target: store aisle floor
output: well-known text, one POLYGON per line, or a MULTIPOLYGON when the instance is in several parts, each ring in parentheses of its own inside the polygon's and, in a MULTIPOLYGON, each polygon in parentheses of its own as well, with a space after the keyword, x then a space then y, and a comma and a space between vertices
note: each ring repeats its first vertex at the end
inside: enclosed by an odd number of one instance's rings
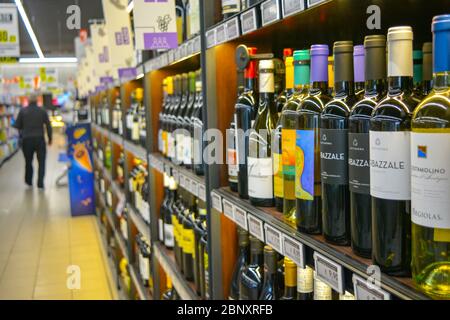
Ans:
POLYGON ((55 140, 54 145, 48 149, 45 191, 39 191, 36 187, 28 190, 23 182, 24 170, 24 160, 21 152, 17 154, 0 168, 0 299, 111 299, 117 296, 110 286, 107 263, 102 252, 95 216, 89 216, 72 218, 70 214, 68 187, 56 187, 55 182, 64 165, 57 162, 59 152, 63 150, 56 145, 62 146, 61 138, 55 140), (67 272, 69 266, 79 266, 81 289, 68 289, 68 284, 76 284, 76 278, 67 272))

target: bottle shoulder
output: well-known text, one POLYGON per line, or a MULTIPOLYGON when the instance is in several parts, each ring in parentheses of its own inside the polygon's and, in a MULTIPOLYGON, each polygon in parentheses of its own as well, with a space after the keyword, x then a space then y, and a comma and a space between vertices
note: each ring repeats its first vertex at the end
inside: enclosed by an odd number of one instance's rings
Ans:
POLYGON ((419 104, 414 111, 413 116, 413 120, 417 125, 424 124, 434 124, 439 127, 450 128, 450 89, 443 91, 438 91, 434 90, 422 101, 419 104))
POLYGON ((314 112, 321 113, 327 103, 332 100, 331 96, 327 95, 329 94, 320 93, 316 94, 314 93, 312 94, 308 94, 302 101, 297 110, 299 113, 308 112, 314 112))
POLYGON ((402 93, 395 95, 388 95, 380 101, 374 109, 371 117, 375 120, 401 120, 407 118, 409 118, 419 102, 419 100, 411 94, 402 93))

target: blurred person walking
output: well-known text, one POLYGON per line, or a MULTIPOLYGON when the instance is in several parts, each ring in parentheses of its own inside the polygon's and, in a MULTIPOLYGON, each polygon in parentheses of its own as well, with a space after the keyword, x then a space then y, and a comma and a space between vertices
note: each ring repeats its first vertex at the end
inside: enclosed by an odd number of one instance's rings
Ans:
POLYGON ((36 152, 38 163, 38 180, 37 185, 39 189, 44 189, 45 164, 46 158, 46 143, 44 135, 44 125, 46 128, 49 146, 52 144, 52 129, 47 112, 42 108, 37 105, 37 94, 31 94, 29 98, 29 103, 28 107, 22 108, 18 115, 14 127, 19 130, 20 130, 22 139, 22 148, 25 159, 25 183, 31 187, 33 178, 33 161, 34 155, 36 152))

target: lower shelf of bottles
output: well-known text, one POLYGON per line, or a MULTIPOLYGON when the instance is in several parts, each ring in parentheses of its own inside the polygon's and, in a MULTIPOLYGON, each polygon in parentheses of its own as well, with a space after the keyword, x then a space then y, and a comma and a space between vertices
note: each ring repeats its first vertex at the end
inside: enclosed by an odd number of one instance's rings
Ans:
POLYGON ((143 282, 139 274, 134 265, 129 265, 129 273, 133 282, 135 285, 138 294, 141 300, 151 300, 152 298, 148 290, 145 286, 142 285, 143 282))
POLYGON ((150 227, 144 220, 141 215, 135 207, 128 203, 127 205, 128 211, 129 216, 140 233, 147 239, 151 239, 150 232, 150 227))
POLYGON ((155 258, 157 259, 161 266, 172 280, 173 285, 179 295, 181 300, 200 300, 199 296, 196 294, 195 287, 193 283, 186 280, 181 273, 175 261, 174 252, 168 249, 161 243, 158 242, 153 245, 153 250, 155 258))
MULTIPOLYGON (((227 217, 259 239, 272 247, 281 254, 287 256, 301 266, 308 265, 317 266, 317 255, 319 261, 331 262, 329 273, 333 273, 334 279, 338 279, 334 284, 342 287, 346 290, 352 292, 360 289, 361 281, 356 281, 355 276, 368 283, 367 279, 374 279, 371 259, 363 259, 353 253, 351 247, 338 246, 327 243, 322 235, 310 235, 297 231, 296 227, 283 220, 282 214, 274 208, 262 208, 253 206, 248 200, 241 199, 237 194, 226 187, 212 191, 212 203, 214 209, 227 217)), ((430 299, 414 288, 411 278, 392 277, 381 273, 380 280, 381 288, 372 288, 371 299, 381 298, 388 299, 430 299)), ((333 280, 322 279, 333 287, 333 280)), ((367 291, 368 287, 363 289, 367 291)))

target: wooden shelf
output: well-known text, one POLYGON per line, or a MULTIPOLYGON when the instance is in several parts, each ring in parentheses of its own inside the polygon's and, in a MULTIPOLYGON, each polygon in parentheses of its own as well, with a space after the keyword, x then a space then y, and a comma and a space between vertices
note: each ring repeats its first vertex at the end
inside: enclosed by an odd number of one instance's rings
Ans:
POLYGON ((128 212, 128 216, 129 216, 140 233, 141 233, 149 242, 151 238, 150 231, 150 227, 145 221, 141 215, 136 208, 129 203, 127 203, 128 212))
POLYGON ((129 152, 133 154, 134 156, 144 160, 147 158, 147 154, 146 149, 132 142, 125 140, 124 141, 124 149, 129 152))
POLYGON ((139 296, 141 300, 152 300, 152 296, 148 289, 144 286, 141 278, 135 266, 129 264, 129 268, 128 268, 130 276, 134 284, 139 296))

